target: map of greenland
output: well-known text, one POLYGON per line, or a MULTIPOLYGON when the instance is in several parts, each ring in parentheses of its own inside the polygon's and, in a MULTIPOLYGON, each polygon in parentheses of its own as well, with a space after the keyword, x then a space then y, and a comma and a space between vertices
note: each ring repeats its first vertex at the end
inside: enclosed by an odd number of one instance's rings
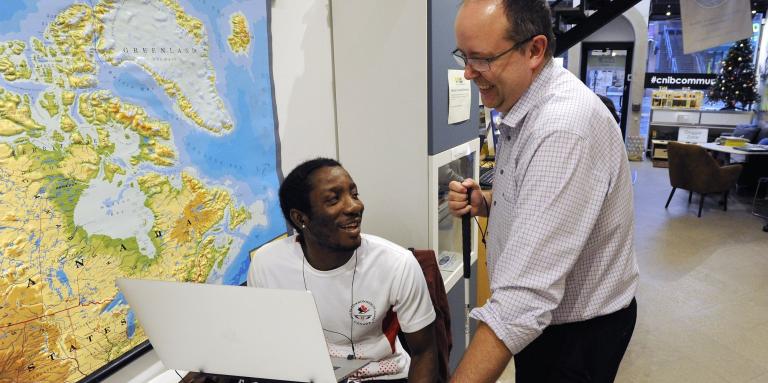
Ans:
POLYGON ((181 112, 198 126, 218 135, 229 133, 233 127, 233 120, 216 90, 216 76, 208 55, 207 36, 203 24, 198 20, 183 13, 176 2, 167 1, 129 2, 120 3, 118 8, 114 2, 103 2, 104 6, 99 16, 103 27, 97 46, 103 58, 111 64, 117 66, 133 63, 148 72, 153 78, 176 103, 181 112))
POLYGON ((244 282, 250 259, 247 252, 286 232, 276 196, 279 184, 279 147, 274 112, 269 50, 269 2, 263 0, 0 0, 0 287, 0 383, 100 381, 143 345, 147 337, 114 281, 121 277, 206 283, 240 284, 244 282))

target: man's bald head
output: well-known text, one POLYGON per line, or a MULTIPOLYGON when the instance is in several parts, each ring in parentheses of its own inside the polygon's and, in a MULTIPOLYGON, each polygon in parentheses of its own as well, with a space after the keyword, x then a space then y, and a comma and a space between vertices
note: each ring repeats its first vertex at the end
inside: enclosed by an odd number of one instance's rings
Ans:
POLYGON ((489 17, 500 12, 504 14, 508 24, 505 35, 506 39, 515 43, 529 38, 535 35, 544 35, 547 40, 547 58, 553 57, 555 44, 550 8, 546 0, 463 0, 462 7, 476 8, 474 14, 489 17))

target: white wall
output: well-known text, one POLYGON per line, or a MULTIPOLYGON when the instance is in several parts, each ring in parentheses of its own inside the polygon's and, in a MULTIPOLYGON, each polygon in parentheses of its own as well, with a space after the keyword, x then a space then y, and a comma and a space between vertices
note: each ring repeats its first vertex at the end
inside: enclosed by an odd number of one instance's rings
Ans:
POLYGON ((635 33, 632 73, 633 77, 630 88, 628 115, 630 118, 627 123, 627 136, 636 136, 640 134, 640 120, 641 114, 640 107, 644 92, 644 86, 648 52, 648 19, 650 0, 644 0, 624 14, 631 24, 635 33), (637 111, 633 111, 633 105, 635 110, 637 111))
POLYGON ((367 208, 362 229, 368 233, 379 235, 404 246, 428 249, 428 144, 427 1, 391 0, 384 2, 349 0, 333 0, 333 34, 335 62, 339 159, 355 179, 367 208))
POLYGON ((641 17, 645 20, 646 20, 646 25, 649 18, 651 0, 642 0, 642 1, 635 5, 633 8, 639 12, 641 17))
POLYGON ((334 103, 332 50, 330 25, 331 19, 329 0, 300 1, 292 0, 273 0, 272 17, 273 72, 281 148, 281 165, 284 175, 304 160, 320 156, 338 159, 337 149, 334 103))
POLYGON ((615 19, 605 26, 594 33, 584 40, 588 42, 603 42, 626 41, 634 41, 635 37, 634 31, 632 25, 624 14, 615 19))
MULTIPOLYGON (((272 18, 271 22, 273 57, 273 73, 281 150, 281 167, 284 175, 303 160, 319 156, 337 158, 330 20, 330 5, 328 0, 299 1, 291 0, 272 0, 272 18)), ((147 382, 166 370, 153 350, 104 380, 106 383, 147 382)))

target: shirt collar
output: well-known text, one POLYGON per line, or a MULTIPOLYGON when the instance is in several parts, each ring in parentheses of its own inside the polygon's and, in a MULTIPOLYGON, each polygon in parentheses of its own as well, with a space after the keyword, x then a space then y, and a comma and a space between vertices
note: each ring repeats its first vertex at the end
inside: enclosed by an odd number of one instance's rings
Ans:
POLYGON ((549 81, 552 77, 556 68, 553 63, 555 61, 551 59, 545 65, 542 70, 534 79, 531 85, 507 114, 503 117, 502 124, 511 127, 517 127, 533 107, 540 104, 540 99, 543 95, 542 89, 549 81))

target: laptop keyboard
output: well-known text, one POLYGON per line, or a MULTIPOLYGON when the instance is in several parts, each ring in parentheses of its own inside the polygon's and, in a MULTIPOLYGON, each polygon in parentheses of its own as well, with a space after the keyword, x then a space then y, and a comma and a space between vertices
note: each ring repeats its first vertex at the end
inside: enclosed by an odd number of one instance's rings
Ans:
POLYGON ((481 174, 479 178, 479 183, 481 187, 492 187, 494 179, 495 169, 496 168, 487 168, 487 170, 481 168, 481 174), (482 171, 485 170, 484 172, 482 171))

